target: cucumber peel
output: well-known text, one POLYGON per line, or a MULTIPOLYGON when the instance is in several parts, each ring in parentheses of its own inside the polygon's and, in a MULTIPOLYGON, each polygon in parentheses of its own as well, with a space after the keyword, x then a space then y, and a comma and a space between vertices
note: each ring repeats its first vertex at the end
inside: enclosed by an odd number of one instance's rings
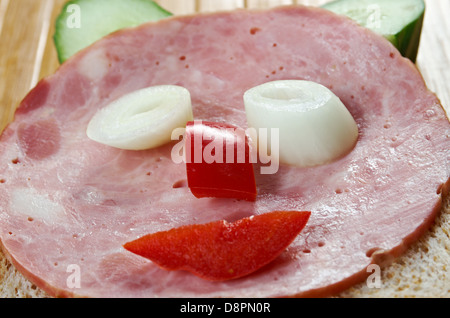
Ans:
POLYGON ((151 0, 71 0, 66 3, 56 20, 55 31, 53 38, 57 53, 59 62, 63 63, 70 57, 82 49, 88 46, 106 35, 123 28, 133 27, 149 21, 154 21, 173 15, 155 2, 151 0))
POLYGON ((415 62, 417 57, 425 10, 425 4, 423 0, 336 0, 322 5, 322 8, 329 10, 338 14, 344 15, 354 20, 359 24, 383 36, 393 44, 400 52, 404 56, 415 62))

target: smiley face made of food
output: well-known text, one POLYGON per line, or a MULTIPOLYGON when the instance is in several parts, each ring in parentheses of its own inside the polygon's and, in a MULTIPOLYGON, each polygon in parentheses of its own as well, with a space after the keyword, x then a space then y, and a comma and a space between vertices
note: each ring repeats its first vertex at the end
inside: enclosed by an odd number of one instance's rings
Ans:
POLYGON ((448 191, 449 122, 437 98, 427 88, 418 70, 383 38, 345 18, 318 8, 289 6, 268 10, 223 12, 170 18, 109 35, 66 61, 55 74, 42 80, 20 104, 14 120, 3 133, 0 140, 1 178, 0 235, 3 248, 16 267, 35 284, 53 296, 128 297, 262 297, 328 295, 348 287, 367 276, 366 267, 372 263, 384 263, 398 256, 430 226, 439 210, 442 198, 448 191), (243 96, 251 88, 276 80, 304 80, 319 83, 338 96, 358 125, 358 139, 353 149, 336 161, 313 167, 300 167, 283 163, 273 175, 254 174, 258 194, 254 201, 225 198, 196 198, 185 184, 186 165, 173 163, 171 156, 173 142, 152 149, 139 151, 119 149, 94 142, 85 134, 88 124, 97 111, 123 96, 139 89, 161 85, 178 85, 190 91, 194 119, 248 127, 243 96), (302 231, 276 259, 251 274, 233 280, 209 281, 183 270, 164 270, 151 261, 127 250, 122 245, 147 235, 191 225, 223 220, 230 222, 265 214, 271 211, 312 211, 308 222, 302 231), (67 284, 69 266, 74 264, 81 268, 80 286, 73 288, 67 284))

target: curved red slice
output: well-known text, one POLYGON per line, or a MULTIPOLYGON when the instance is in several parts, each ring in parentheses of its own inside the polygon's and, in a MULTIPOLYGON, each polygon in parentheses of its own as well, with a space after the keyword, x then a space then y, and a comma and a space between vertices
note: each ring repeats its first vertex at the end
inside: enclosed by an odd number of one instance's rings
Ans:
POLYGON ((284 251, 304 228, 310 216, 311 212, 285 211, 277 211, 238 220, 232 224, 225 221, 218 221, 205 224, 190 225, 177 228, 167 231, 150 234, 131 242, 125 244, 124 248, 134 253, 149 259, 163 268, 169 270, 186 270, 202 278, 215 281, 235 279, 252 273, 272 261, 284 251))

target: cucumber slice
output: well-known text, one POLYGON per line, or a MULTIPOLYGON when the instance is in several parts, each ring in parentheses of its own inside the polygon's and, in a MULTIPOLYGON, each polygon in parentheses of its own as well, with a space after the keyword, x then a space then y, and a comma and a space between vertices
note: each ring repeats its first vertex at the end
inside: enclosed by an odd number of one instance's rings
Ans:
POLYGON ((110 33, 123 28, 136 26, 148 21, 155 21, 173 15, 161 7, 155 2, 151 0, 73 0, 67 2, 64 6, 56 21, 54 37, 53 37, 58 56, 59 62, 62 63, 77 52, 110 33))
POLYGON ((400 52, 404 56, 415 62, 417 56, 424 16, 425 8, 425 4, 423 0, 336 0, 321 6, 338 14, 346 15, 360 24, 383 36, 391 42, 400 52))

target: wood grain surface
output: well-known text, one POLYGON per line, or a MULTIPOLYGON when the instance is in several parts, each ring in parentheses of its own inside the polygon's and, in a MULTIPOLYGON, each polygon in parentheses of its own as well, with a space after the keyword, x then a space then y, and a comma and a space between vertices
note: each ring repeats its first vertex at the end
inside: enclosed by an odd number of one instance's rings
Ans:
MULTIPOLYGON (((14 117, 14 112, 19 103, 29 90, 35 86, 40 79, 51 74, 56 71, 59 65, 53 41, 54 26, 55 20, 66 0, 0 0, 0 133, 14 117)), ((440 99, 448 115, 450 113, 450 21, 447 16, 450 12, 450 0, 426 0, 426 12, 422 37, 417 64, 428 86, 440 99)), ((159 4, 174 14, 179 15, 221 10, 231 10, 237 8, 267 8, 290 4, 300 4, 318 6, 329 0, 176 0, 157 0, 159 4)))

